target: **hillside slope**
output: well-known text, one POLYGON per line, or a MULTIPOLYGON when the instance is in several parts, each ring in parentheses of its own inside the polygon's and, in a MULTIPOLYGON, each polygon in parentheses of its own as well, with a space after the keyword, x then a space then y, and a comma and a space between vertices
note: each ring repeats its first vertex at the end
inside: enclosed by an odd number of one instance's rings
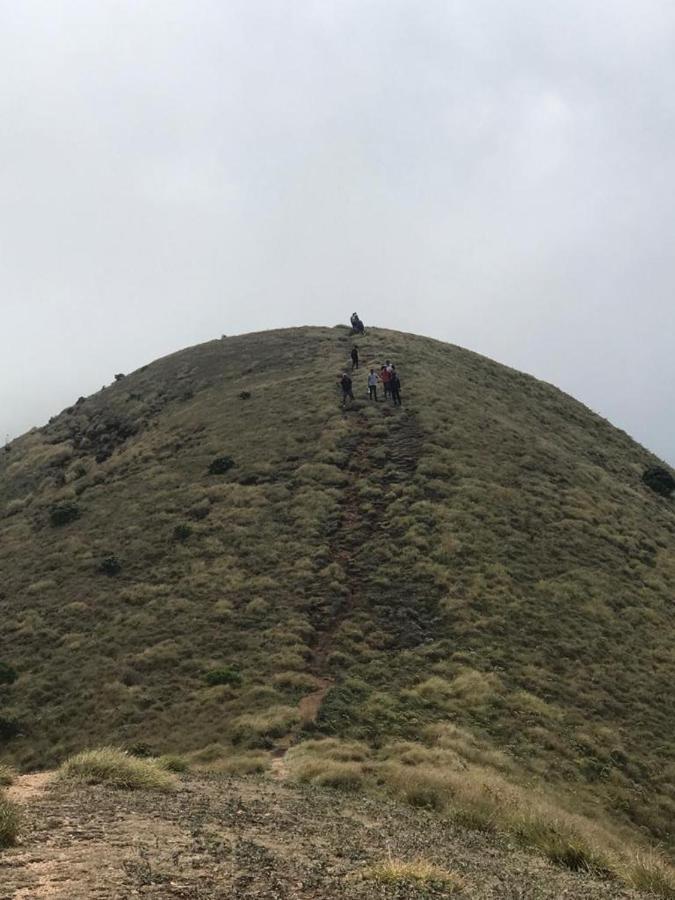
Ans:
MULTIPOLYGON (((469 833, 436 820, 431 814, 357 796, 344 798, 329 792, 270 783, 263 780, 190 777, 175 794, 158 795, 40 783, 22 803, 27 831, 23 845, 0 855, 0 899, 5 900, 88 900, 127 900, 132 897, 191 900, 231 897, 246 900, 431 900, 451 897, 461 900, 635 900, 645 895, 577 874, 562 871, 523 853, 506 841, 469 833)), ((19 783, 17 797, 27 792, 19 783)))
POLYGON ((356 382, 356 403, 343 412, 334 383, 352 343, 345 328, 301 328, 223 339, 177 353, 129 375, 13 442, 0 459, 0 613, 3 623, 0 682, 0 748, 25 767, 53 764, 75 749, 103 742, 150 745, 155 750, 196 751, 208 745, 279 750, 312 734, 362 741, 376 750, 397 741, 421 741, 428 746, 481 747, 480 760, 602 800, 620 822, 636 824, 667 843, 675 817, 673 740, 675 505, 644 487, 640 475, 655 458, 624 434, 557 389, 462 349, 419 337, 373 328, 359 343, 363 368, 391 357, 401 371, 404 406, 367 403, 364 371, 356 382))

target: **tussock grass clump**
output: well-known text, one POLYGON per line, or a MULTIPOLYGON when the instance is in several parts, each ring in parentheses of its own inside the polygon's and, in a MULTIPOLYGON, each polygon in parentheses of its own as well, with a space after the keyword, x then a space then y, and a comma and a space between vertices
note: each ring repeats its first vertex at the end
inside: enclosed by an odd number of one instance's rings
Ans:
POLYGON ((284 706, 275 706, 262 713, 242 715, 232 726, 234 742, 252 747, 270 747, 272 739, 281 737, 289 732, 299 721, 299 714, 296 708, 284 706))
POLYGON ((443 891, 445 895, 461 892, 465 885, 464 880, 458 875, 424 860, 419 860, 410 862, 397 859, 390 856, 387 861, 363 870, 361 878, 392 886, 406 886, 435 888, 443 891))
POLYGON ((213 763, 207 767, 207 771, 217 773, 240 776, 245 775, 261 774, 267 771, 271 765, 271 759, 268 753, 253 751, 229 755, 213 763))
POLYGON ((168 791, 176 787, 177 782, 173 775, 158 765, 156 760, 137 758, 122 750, 110 747, 106 747, 79 753, 63 763, 58 774, 64 780, 86 784, 101 784, 120 789, 168 791))
POLYGON ((654 850, 639 852, 625 862, 620 871, 621 878, 631 887, 639 891, 651 892, 657 896, 671 900, 675 897, 675 868, 664 859, 662 855, 654 850))
POLYGON ((18 834, 20 822, 18 810, 16 806, 3 795, 0 792, 0 847, 7 847, 14 844, 18 834))
POLYGON ((327 787, 345 791, 357 791, 363 788, 366 780, 364 769, 360 764, 353 762, 338 762, 326 759, 324 760, 308 760, 296 766, 293 773, 294 779, 301 783, 309 783, 322 787, 327 787))
POLYGON ((12 784, 16 776, 15 771, 9 766, 0 762, 0 787, 4 786, 8 786, 12 784))
POLYGON ((172 754, 164 754, 154 761, 159 768, 169 772, 180 774, 189 771, 189 763, 184 757, 172 754))

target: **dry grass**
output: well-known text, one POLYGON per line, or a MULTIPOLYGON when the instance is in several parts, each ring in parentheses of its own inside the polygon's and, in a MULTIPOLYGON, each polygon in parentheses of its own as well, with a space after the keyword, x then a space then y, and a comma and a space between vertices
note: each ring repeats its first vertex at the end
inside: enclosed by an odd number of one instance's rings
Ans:
MULTIPOLYGON (((447 748, 405 742, 389 745, 377 751, 345 741, 343 748, 335 739, 306 742, 294 748, 288 756, 291 777, 298 781, 348 791, 360 790, 375 794, 384 792, 415 807, 428 809, 466 828, 487 833, 507 835, 521 845, 570 870, 608 878, 617 878, 627 885, 670 899, 675 881, 675 870, 661 853, 654 850, 644 850, 628 832, 614 829, 608 822, 571 812, 572 798, 558 795, 543 787, 519 783, 496 769, 473 763, 447 748), (353 757, 350 763, 338 760, 353 757)), ((472 756, 480 755, 480 747, 467 733, 440 730, 440 742, 451 740, 472 756)))
POLYGON ((11 785, 16 777, 16 772, 12 767, 5 764, 0 764, 0 787, 11 785))
POLYGON ((261 774, 269 770, 271 763, 271 759, 268 753, 251 751, 243 753, 232 753, 214 762, 205 768, 206 771, 230 775, 246 775, 261 774))
POLYGON ((361 878, 395 886, 429 887, 442 890, 445 896, 461 892, 465 887, 465 882, 462 877, 425 860, 406 861, 394 858, 390 852, 386 861, 364 869, 361 874, 361 878))
POLYGON ((158 764, 156 760, 136 758, 121 750, 110 747, 105 747, 80 753, 66 761, 59 769, 59 777, 68 781, 89 784, 101 784, 111 787, 132 790, 166 791, 172 790, 178 785, 175 776, 158 764))
POLYGON ((0 791, 0 848, 10 846, 14 844, 19 833, 20 819, 18 810, 15 804, 11 803, 0 791))

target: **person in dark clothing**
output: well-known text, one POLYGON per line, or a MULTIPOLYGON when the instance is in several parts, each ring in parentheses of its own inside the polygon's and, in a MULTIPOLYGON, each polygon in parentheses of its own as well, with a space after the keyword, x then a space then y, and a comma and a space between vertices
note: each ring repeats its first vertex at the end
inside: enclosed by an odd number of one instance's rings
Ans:
POLYGON ((342 405, 345 405, 347 399, 354 400, 354 397, 352 387, 352 381, 347 373, 343 373, 340 380, 340 384, 342 391, 342 405))
POLYGON ((352 349, 351 352, 352 367, 352 371, 359 368, 359 358, 358 349, 355 344, 352 349))
POLYGON ((391 395, 394 405, 401 405, 400 382, 398 375, 394 366, 392 366, 391 369, 389 385, 391 395))
POLYGON ((363 334, 365 330, 364 325, 355 311, 350 318, 351 327, 354 334, 363 334))

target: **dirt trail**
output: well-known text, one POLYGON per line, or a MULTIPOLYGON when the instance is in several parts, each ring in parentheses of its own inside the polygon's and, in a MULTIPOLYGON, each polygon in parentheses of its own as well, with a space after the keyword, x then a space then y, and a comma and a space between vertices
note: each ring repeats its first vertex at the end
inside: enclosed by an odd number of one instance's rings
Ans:
POLYGON ((54 777, 54 772, 40 772, 18 776, 12 785, 10 785, 6 792, 9 799, 19 804, 29 802, 41 794, 47 787, 54 777))
POLYGON ((441 887, 407 881, 387 883, 367 879, 368 868, 386 861, 389 854, 405 860, 425 859, 460 876, 465 886, 457 900, 627 900, 638 895, 586 877, 565 872, 484 835, 462 831, 433 815, 383 801, 305 787, 298 788, 266 778, 187 777, 177 791, 169 794, 117 791, 52 782, 24 805, 21 845, 0 853, 0 900, 128 900, 140 897, 155 900, 430 900, 449 896, 441 887))

